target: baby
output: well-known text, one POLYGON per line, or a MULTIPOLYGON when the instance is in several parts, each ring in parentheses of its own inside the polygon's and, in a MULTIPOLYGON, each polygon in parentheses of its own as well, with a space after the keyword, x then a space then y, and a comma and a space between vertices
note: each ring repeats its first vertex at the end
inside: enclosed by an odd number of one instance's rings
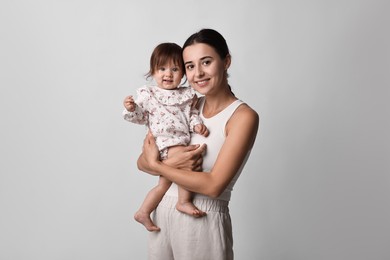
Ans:
MULTIPOLYGON (((167 158, 169 147, 180 145, 188 145, 190 141, 190 133, 194 132, 208 137, 209 132, 199 116, 199 111, 194 107, 197 100, 196 92, 190 87, 185 87, 181 86, 181 81, 184 75, 184 63, 182 59, 182 51, 181 47, 174 43, 162 43, 155 48, 150 59, 150 69, 146 77, 152 77, 156 83, 156 86, 145 86, 138 89, 136 101, 132 96, 125 97, 123 115, 125 120, 134 123, 146 125, 152 133, 156 140, 160 153, 160 159, 163 160, 167 158)), ((150 190, 140 208, 134 216, 135 220, 144 225, 148 231, 159 231, 160 229, 153 222, 150 217, 151 212, 155 209, 170 186, 171 182, 163 177, 160 178, 157 186, 150 190)), ((192 202, 192 193, 180 187, 179 186, 178 199, 176 209, 181 212, 197 217, 205 216, 205 213, 197 208, 192 202)))

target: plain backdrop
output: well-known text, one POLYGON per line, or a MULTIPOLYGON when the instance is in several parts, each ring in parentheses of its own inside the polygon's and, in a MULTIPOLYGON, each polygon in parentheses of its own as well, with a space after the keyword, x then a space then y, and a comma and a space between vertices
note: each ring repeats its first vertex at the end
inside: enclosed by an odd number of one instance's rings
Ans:
POLYGON ((144 75, 148 70, 150 53, 157 44, 168 41, 182 45, 187 37, 202 28, 213 28, 221 32, 227 40, 233 57, 229 80, 235 94, 255 109, 261 116, 260 131, 251 156, 234 190, 231 204, 236 260, 390 260, 390 65, 389 2, 385 0, 291 1, 286 0, 264 1, 189 0, 143 1, 74 0, 66 1, 35 0, 2 0, 0 7, 0 260, 71 260, 146 259, 148 231, 133 220, 133 215, 149 189, 156 184, 157 178, 139 172, 135 163, 141 149, 145 128, 125 122, 121 116, 123 99, 145 83, 144 75))

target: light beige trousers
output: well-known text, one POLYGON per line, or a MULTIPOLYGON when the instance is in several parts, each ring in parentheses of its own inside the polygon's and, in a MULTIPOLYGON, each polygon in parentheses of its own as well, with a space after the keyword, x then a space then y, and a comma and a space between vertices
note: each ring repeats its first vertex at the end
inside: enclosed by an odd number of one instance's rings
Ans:
POLYGON ((161 232, 151 232, 149 236, 148 255, 149 260, 233 260, 233 247, 232 228, 228 205, 227 201, 208 199, 196 199, 193 201, 196 206, 207 213, 206 217, 197 218, 178 212, 175 208, 177 198, 165 196, 155 211, 154 210, 153 219, 154 223, 161 228, 161 232))

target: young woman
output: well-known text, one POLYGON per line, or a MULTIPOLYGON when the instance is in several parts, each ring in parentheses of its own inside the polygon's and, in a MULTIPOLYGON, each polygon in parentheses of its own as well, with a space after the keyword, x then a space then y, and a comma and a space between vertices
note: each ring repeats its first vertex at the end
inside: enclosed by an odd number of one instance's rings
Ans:
POLYGON ((141 170, 154 175, 163 176, 174 183, 167 192, 154 213, 154 221, 160 227, 162 231, 150 234, 149 245, 149 259, 203 259, 224 260, 233 259, 233 243, 231 222, 228 205, 233 187, 239 176, 248 158, 257 134, 259 122, 259 117, 257 113, 233 94, 228 83, 228 75, 227 71, 231 62, 231 57, 224 37, 216 31, 211 29, 204 29, 188 37, 183 47, 183 56, 187 78, 191 86, 204 96, 199 100, 200 115, 209 132, 208 138, 197 135, 192 136, 191 144, 204 144, 207 148, 203 157, 202 171, 198 172, 194 171, 199 169, 200 155, 206 150, 204 145, 197 150, 195 146, 170 148, 168 152, 168 159, 164 161, 159 161, 159 155, 153 136, 148 134, 144 142, 143 152, 138 161, 138 166, 141 170), (177 185, 195 193, 193 203, 208 215, 201 218, 194 218, 174 210, 177 199, 177 185))

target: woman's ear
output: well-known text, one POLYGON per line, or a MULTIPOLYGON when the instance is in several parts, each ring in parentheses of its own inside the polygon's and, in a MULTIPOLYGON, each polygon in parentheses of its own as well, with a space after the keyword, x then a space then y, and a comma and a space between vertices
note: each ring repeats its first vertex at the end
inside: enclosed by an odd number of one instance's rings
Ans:
POLYGON ((231 63, 231 55, 230 54, 226 55, 226 56, 224 60, 224 69, 226 70, 230 67, 231 63))

